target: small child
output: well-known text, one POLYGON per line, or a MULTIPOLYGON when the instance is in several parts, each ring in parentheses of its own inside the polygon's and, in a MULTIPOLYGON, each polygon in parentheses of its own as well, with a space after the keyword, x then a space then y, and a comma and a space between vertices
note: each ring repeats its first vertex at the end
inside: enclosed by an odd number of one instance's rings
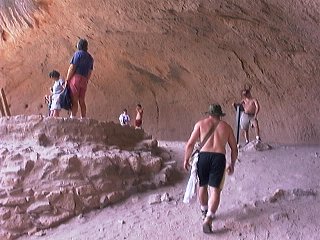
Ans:
POLYGON ((137 104, 136 111, 135 127, 135 129, 142 129, 142 123, 143 113, 143 109, 141 105, 142 104, 137 104))
POLYGON ((52 93, 49 99, 51 99, 50 110, 50 116, 57 117, 59 117, 59 113, 61 109, 60 102, 59 98, 64 89, 64 80, 60 78, 60 74, 58 71, 54 70, 49 73, 49 78, 54 80, 54 83, 52 89, 52 93))
POLYGON ((130 117, 127 113, 127 109, 123 109, 123 111, 121 115, 119 116, 119 120, 121 125, 124 126, 128 125, 129 127, 130 123, 130 117))

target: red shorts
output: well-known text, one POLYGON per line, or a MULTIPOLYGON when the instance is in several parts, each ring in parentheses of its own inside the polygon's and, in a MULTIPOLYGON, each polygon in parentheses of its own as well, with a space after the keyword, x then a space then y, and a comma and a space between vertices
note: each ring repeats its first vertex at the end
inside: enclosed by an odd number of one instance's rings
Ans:
POLYGON ((136 128, 137 127, 141 127, 142 125, 142 119, 137 120, 136 118, 135 123, 136 128))
POLYGON ((85 97, 86 92, 87 88, 88 79, 87 78, 83 76, 78 74, 74 74, 74 75, 69 82, 69 85, 71 92, 72 95, 82 99, 86 98, 85 97))

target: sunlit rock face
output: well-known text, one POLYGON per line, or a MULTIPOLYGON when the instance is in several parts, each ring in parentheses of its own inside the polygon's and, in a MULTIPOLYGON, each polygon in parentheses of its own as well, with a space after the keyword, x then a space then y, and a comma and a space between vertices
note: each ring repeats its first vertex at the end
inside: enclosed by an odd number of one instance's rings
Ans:
MULTIPOLYGON (((320 7, 317 1, 244 1, 181 1, 161 0, 157 2, 136 0, 128 2, 124 0, 96 1, 79 0, 49 1, 1 1, 5 19, 15 15, 7 9, 12 5, 21 18, 15 17, 15 24, 1 18, 4 39, 15 38, 2 44, 0 54, 0 83, 6 93, 12 114, 46 114, 47 110, 42 97, 48 93, 52 83, 47 76, 49 71, 56 68, 65 77, 77 41, 81 36, 89 40, 89 52, 94 56, 95 62, 94 71, 88 87, 87 98, 89 117, 101 120, 116 121, 123 108, 127 108, 130 115, 134 119, 136 103, 141 103, 145 110, 143 127, 150 133, 160 139, 185 140, 189 135, 195 122, 202 117, 210 102, 219 102, 227 114, 225 119, 234 127, 235 115, 232 103, 240 99, 240 90, 246 82, 253 86, 252 93, 260 102, 261 110, 258 116, 262 140, 267 142, 298 143, 320 143, 319 104, 320 100, 319 91, 319 17, 320 7), (20 28, 25 30, 19 35, 20 28)), ((250 141, 255 136, 252 130, 250 141)))
POLYGON ((40 9, 40 5, 38 1, 28 0, 0 0, 0 30, 1 34, 0 39, 0 45, 7 41, 13 38, 13 39, 20 35, 25 29, 32 28, 38 23, 35 16, 40 9))

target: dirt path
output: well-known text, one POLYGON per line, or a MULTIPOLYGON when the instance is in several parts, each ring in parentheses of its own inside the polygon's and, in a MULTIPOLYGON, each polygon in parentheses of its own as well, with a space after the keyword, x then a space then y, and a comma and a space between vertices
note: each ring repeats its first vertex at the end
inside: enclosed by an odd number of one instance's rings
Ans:
MULTIPOLYGON (((320 187, 320 146, 292 146, 288 147, 278 146, 271 150, 262 152, 240 152, 240 162, 237 163, 234 175, 227 178, 220 205, 214 225, 214 234, 206 235, 201 232, 201 224, 199 207, 196 202, 189 205, 182 203, 183 196, 188 176, 183 172, 183 179, 174 185, 132 196, 122 203, 80 216, 57 228, 44 232, 44 236, 24 237, 20 239, 38 239, 45 240, 49 239, 62 240, 123 239, 217 239, 225 240, 230 239, 319 239, 320 227, 320 203, 319 199, 320 187), (162 195, 167 192, 171 200, 150 205, 150 200, 157 194, 162 195)), ((161 142, 161 145, 170 149, 174 160, 180 165, 183 158, 183 143, 177 142, 161 142)))

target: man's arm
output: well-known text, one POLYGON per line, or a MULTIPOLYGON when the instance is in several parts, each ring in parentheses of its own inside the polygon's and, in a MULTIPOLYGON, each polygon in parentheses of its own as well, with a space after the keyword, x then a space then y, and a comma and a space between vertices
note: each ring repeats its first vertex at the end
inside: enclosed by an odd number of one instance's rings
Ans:
POLYGON ((234 135, 233 132, 232 128, 230 126, 229 131, 228 144, 229 144, 231 151, 231 162, 227 169, 228 174, 233 174, 234 170, 235 163, 238 157, 238 150, 236 140, 234 135))
POLYGON ((185 147, 184 165, 184 167, 187 171, 188 170, 189 164, 189 158, 190 158, 195 144, 198 139, 199 139, 200 135, 200 127, 199 123, 196 123, 189 139, 185 147))
POLYGON ((254 100, 255 108, 255 112, 254 116, 255 120, 257 117, 258 112, 259 114, 260 106, 257 100, 255 98, 254 100))

